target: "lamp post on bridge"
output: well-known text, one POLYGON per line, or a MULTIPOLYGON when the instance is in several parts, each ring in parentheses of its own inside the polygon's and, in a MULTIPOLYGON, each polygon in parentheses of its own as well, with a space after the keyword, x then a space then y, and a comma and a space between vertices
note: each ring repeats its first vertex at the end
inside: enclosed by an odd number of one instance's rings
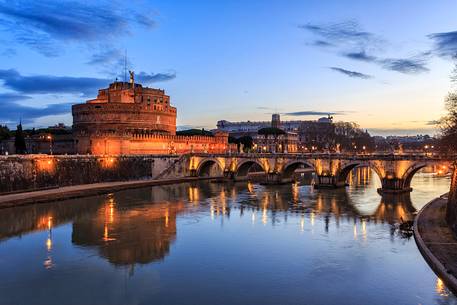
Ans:
POLYGON ((52 142, 52 136, 50 135, 48 135, 47 138, 49 141, 49 149, 50 155, 53 155, 52 142))

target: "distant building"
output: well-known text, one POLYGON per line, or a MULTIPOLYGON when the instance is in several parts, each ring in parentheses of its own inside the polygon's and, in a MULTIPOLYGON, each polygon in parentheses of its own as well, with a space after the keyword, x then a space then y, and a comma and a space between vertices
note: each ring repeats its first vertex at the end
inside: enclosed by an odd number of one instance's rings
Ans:
POLYGON ((272 114, 272 120, 270 126, 259 129, 257 133, 253 138, 254 146, 254 151, 268 153, 292 153, 297 152, 298 148, 298 134, 294 132, 286 131, 281 128, 282 124, 281 123, 279 114, 272 114))
POLYGON ((272 121, 257 121, 231 122, 224 120, 217 121, 217 130, 228 132, 230 136, 237 138, 248 135, 253 138, 258 138, 258 131, 263 128, 274 127, 279 128, 288 133, 294 133, 297 138, 297 149, 298 151, 309 149, 314 146, 324 145, 330 141, 330 136, 331 138, 334 134, 335 129, 332 116, 319 118, 317 121, 305 120, 280 121, 280 114, 272 114, 272 121))
POLYGON ((73 128, 76 150, 78 154, 161 154, 195 152, 206 152, 221 153, 229 150, 228 133, 221 131, 216 132, 213 136, 176 136, 176 121, 177 109, 170 104, 170 98, 163 90, 145 87, 135 83, 132 71, 130 82, 115 82, 110 84, 108 88, 99 90, 98 97, 83 104, 72 105, 73 128))

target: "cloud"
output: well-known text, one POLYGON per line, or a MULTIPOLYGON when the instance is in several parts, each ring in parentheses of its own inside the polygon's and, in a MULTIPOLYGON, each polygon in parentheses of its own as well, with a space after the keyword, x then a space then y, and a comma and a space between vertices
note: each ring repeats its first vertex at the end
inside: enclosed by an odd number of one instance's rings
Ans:
POLYGON ((430 126, 435 126, 440 124, 440 121, 438 120, 430 120, 432 121, 428 121, 424 124, 430 126))
POLYGON ((427 67, 427 60, 430 54, 426 52, 420 54, 414 57, 408 58, 383 58, 370 55, 365 51, 361 51, 359 52, 352 52, 342 53, 343 56, 348 58, 354 60, 377 64, 382 68, 388 70, 398 72, 405 74, 416 74, 430 71, 427 67))
POLYGON ((47 75, 24 76, 12 68, 8 70, 0 70, 0 78, 3 82, 4 87, 21 93, 30 94, 47 94, 52 93, 81 94, 87 95, 96 93, 99 88, 106 86, 109 82, 109 80, 96 78, 86 77, 55 76, 47 75))
POLYGON ((140 83, 148 84, 149 83, 159 82, 164 81, 168 81, 176 78, 176 72, 162 73, 149 73, 141 72, 135 75, 135 79, 140 83))
POLYGON ((6 57, 10 58, 16 55, 17 53, 15 49, 11 48, 7 48, 3 50, 0 54, 2 57, 6 57))
POLYGON ((330 67, 329 69, 343 74, 350 77, 355 78, 365 79, 369 79, 373 78, 373 76, 358 72, 354 71, 352 71, 337 67, 330 67))
MULTIPOLYGON (((416 74, 430 71, 427 67, 429 52, 424 52, 416 56, 408 58, 391 58, 372 55, 371 53, 382 51, 382 47, 389 44, 383 38, 370 32, 365 31, 356 21, 346 21, 346 22, 326 24, 327 25, 308 24, 299 26, 299 28, 304 29, 317 38, 311 45, 319 47, 333 47, 338 54, 349 59, 375 64, 383 69, 397 72, 405 74, 416 74)), ((457 35, 455 31, 450 33, 432 34, 434 39, 442 41, 443 44, 457 52, 457 35)), ((345 74, 352 77, 367 78, 372 78, 370 76, 338 68, 334 70, 345 74)))
POLYGON ((449 58, 457 58, 457 31, 453 31, 451 32, 433 33, 428 35, 427 37, 433 40, 435 45, 434 49, 435 53, 442 57, 449 58))
POLYGON ((31 99, 31 97, 26 95, 19 94, 13 93, 0 93, 0 103, 6 103, 15 102, 23 100, 31 99))
POLYGON ((120 60, 123 56, 122 52, 119 49, 115 48, 104 48, 104 49, 96 53, 92 54, 92 55, 90 59, 87 63, 87 64, 92 65, 109 65, 114 62, 120 60))
POLYGON ((369 133, 373 135, 390 136, 388 135, 408 136, 422 134, 436 135, 438 131, 437 129, 433 128, 368 128, 369 133))
POLYGON ((327 41, 323 40, 315 40, 311 45, 319 47, 332 47, 335 46, 331 43, 327 41))
MULTIPOLYGON (((85 77, 60 76, 44 75, 24 76, 14 69, 4 70, 0 70, 0 78, 3 82, 4 87, 25 94, 62 94, 95 95, 99 88, 105 87, 113 80, 99 78, 85 77)), ((146 84, 174 79, 177 75, 174 73, 150 73, 140 72, 138 75, 138 81, 146 84)))
POLYGON ((412 59, 384 59, 379 61, 383 68, 385 69, 394 71, 406 74, 416 74, 424 72, 428 72, 429 70, 426 65, 425 59, 417 59, 410 58, 412 59))
POLYGON ((361 52, 353 52, 343 53, 343 57, 344 56, 350 59, 368 62, 375 62, 378 60, 377 57, 369 55, 364 51, 359 51, 361 52))
POLYGON ((95 2, 89 1, 82 2, 63 0, 18 1, 0 0, 0 27, 12 34, 16 42, 28 46, 46 56, 57 56, 64 48, 63 43, 67 44, 69 42, 87 44, 93 43, 98 45, 102 42, 115 41, 121 37, 130 34, 134 25, 149 29, 155 26, 155 22, 150 18, 146 8, 134 9, 130 3, 124 5, 120 2, 102 1, 95 2))
POLYGON ((337 115, 344 115, 348 112, 342 111, 329 111, 331 112, 317 111, 308 110, 304 111, 299 111, 293 112, 283 113, 283 115, 292 116, 315 116, 320 115, 318 116, 337 115))
POLYGON ((32 107, 17 103, 19 101, 23 101, 31 99, 32 97, 18 94, 2 93, 4 94, 0 94, 0 121, 7 122, 17 122, 21 119, 23 123, 27 124, 33 122, 34 119, 45 116, 62 114, 67 113, 71 110, 71 104, 67 103, 61 104, 50 104, 44 107, 40 108, 32 107))
POLYGON ((363 30, 357 22, 353 20, 337 23, 321 24, 323 25, 310 23, 303 25, 299 25, 300 28, 305 30, 320 38, 315 41, 315 45, 322 46, 355 46, 359 47, 361 46, 365 47, 377 45, 381 40, 379 37, 369 32, 363 30))

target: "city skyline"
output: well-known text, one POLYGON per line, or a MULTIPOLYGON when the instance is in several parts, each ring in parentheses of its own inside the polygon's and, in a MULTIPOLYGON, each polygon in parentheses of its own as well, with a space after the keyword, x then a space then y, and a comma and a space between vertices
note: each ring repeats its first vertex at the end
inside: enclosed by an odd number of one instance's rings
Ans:
POLYGON ((63 122, 71 126, 70 105, 95 97, 98 89, 104 87, 117 78, 123 79, 125 51, 128 59, 128 68, 135 70, 137 81, 154 88, 163 88, 171 97, 171 104, 178 107, 178 127, 214 128, 217 120, 242 121, 267 120, 273 112, 279 112, 284 120, 315 119, 327 114, 335 115, 336 121, 355 121, 373 134, 411 135, 436 132, 432 126, 444 112, 443 99, 451 88, 450 76, 453 64, 452 55, 457 53, 457 32, 453 17, 457 4, 451 1, 436 3, 397 2, 369 3, 361 1, 292 1, 285 6, 279 1, 229 1, 219 2, 201 1, 176 5, 165 1, 124 3, 99 1, 95 3, 44 1, 37 3, 0 1, 0 39, 5 47, 0 52, 3 63, 0 69, 0 123, 15 126, 21 118, 26 127, 41 127, 63 122))

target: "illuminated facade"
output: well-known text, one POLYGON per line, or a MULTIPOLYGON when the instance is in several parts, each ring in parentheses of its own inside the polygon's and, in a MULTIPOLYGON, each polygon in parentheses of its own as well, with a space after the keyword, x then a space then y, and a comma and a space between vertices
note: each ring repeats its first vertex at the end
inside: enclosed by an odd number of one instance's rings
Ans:
POLYGON ((222 153, 229 149, 228 140, 228 133, 222 132, 217 132, 212 136, 176 136, 176 121, 177 109, 170 104, 170 97, 162 90, 145 87, 134 82, 132 71, 130 82, 115 82, 110 84, 108 88, 99 90, 97 98, 82 104, 73 105, 72 109, 75 144, 76 153, 83 154, 110 155, 125 154, 168 154, 196 152, 222 153))

